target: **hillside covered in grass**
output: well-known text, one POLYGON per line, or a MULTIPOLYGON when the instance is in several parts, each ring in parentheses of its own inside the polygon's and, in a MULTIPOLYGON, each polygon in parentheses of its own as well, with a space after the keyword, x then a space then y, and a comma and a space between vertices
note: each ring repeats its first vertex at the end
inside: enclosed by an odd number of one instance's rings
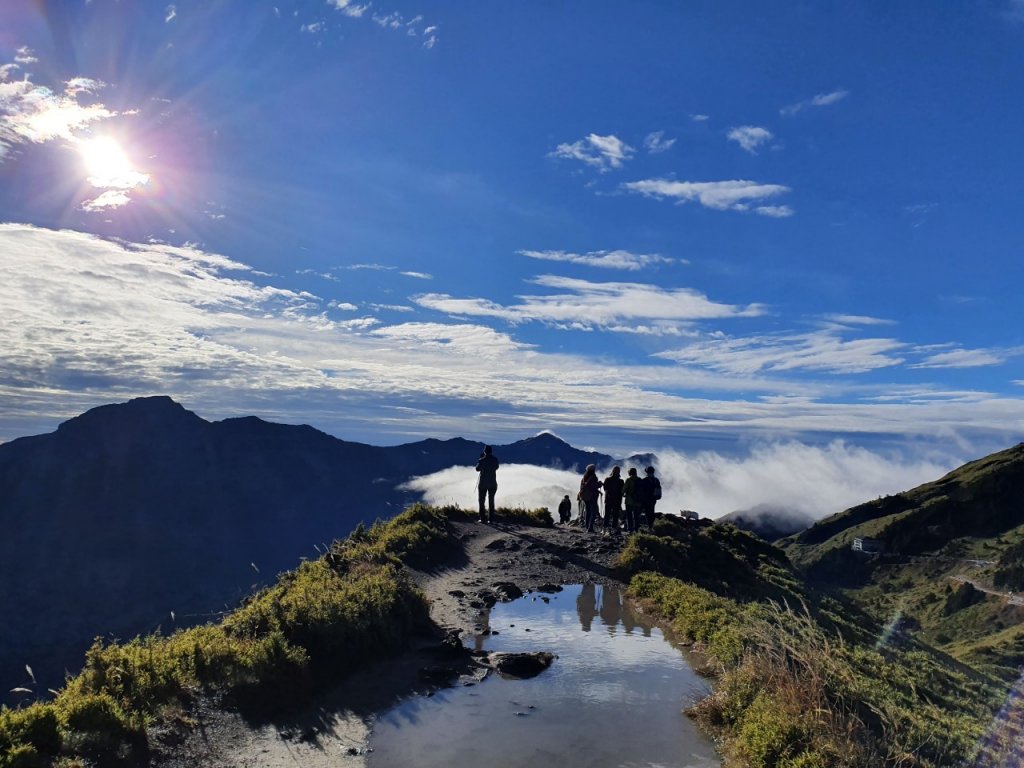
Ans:
MULTIPOLYGON (((848 598, 807 583, 783 550, 731 525, 689 522, 663 515, 652 530, 627 537, 612 574, 629 583, 630 594, 700 651, 706 672, 715 678, 715 692, 689 713, 720 738, 726 765, 759 768, 906 766, 1001 765, 1017 739, 1019 714, 1012 705, 997 717, 1011 687, 980 665, 959 661, 898 625, 885 625, 848 598)), ((408 568, 459 567, 461 550, 451 525, 473 517, 462 510, 414 506, 389 522, 358 529, 315 561, 304 562, 218 623, 119 643, 97 642, 88 654, 84 669, 49 700, 0 711, 0 768, 148 764, 152 726, 187 716, 191 703, 204 699, 258 718, 304 704, 368 662, 400 653, 416 635, 437 633, 427 610, 428 598, 414 585, 408 568)), ((503 522, 530 525, 534 533, 553 524, 547 511, 504 511, 503 522)), ((527 555, 552 560, 538 533, 529 534, 534 546, 521 549, 523 574, 536 570, 527 555)), ((961 610, 972 610, 984 603, 971 598, 961 610)))
POLYGON ((822 521, 782 543, 785 550, 813 583, 842 589, 844 593, 881 623, 896 622, 919 638, 969 665, 1012 682, 1024 663, 1024 606, 1011 594, 1024 589, 1024 443, 964 465, 936 481, 896 495, 863 504, 822 521), (853 551, 854 539, 873 539, 881 544, 881 553, 869 554, 853 551))
POLYGON ((430 630, 426 602, 404 574, 402 563, 441 555, 449 544, 444 513, 415 506, 388 522, 354 532, 348 539, 335 543, 326 555, 281 575, 275 585, 258 593, 221 622, 179 631, 169 636, 140 637, 126 643, 105 644, 98 639, 86 657, 84 669, 49 700, 18 709, 0 708, 0 767, 5 768, 58 765, 85 765, 78 757, 103 765, 144 765, 147 749, 146 727, 198 696, 215 696, 226 705, 259 716, 287 706, 295 707, 367 662, 399 652, 414 634, 430 630))
POLYGON ((635 535, 621 554, 620 565, 630 579, 630 593, 671 624, 677 635, 694 643, 718 679, 714 693, 689 713, 722 739, 727 765, 761 768, 912 766, 935 768, 965 764, 998 766, 1013 747, 1019 713, 1010 711, 994 720, 1010 688, 998 678, 959 662, 896 627, 877 621, 847 598, 809 585, 781 550, 729 525, 687 526, 672 518, 662 518, 652 534, 635 535))

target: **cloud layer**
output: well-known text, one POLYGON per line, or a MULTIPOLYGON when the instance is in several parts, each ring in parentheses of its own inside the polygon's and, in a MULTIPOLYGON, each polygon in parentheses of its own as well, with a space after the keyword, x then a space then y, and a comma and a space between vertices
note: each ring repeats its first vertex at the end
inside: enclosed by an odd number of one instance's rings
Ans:
POLYGON ((272 278, 234 260, 195 248, 152 243, 121 243, 79 233, 0 224, 0 300, 6 319, 0 326, 0 395, 6 405, 0 440, 35 431, 90 406, 146 394, 171 394, 209 418, 249 412, 290 422, 309 422, 338 434, 495 437, 553 428, 583 444, 627 444, 707 437, 853 433, 898 436, 930 435, 946 443, 983 436, 987 447, 1012 439, 1024 415, 1021 399, 933 384, 868 384, 847 381, 867 369, 894 369, 898 359, 951 363, 985 362, 961 347, 918 347, 893 339, 856 337, 855 327, 874 319, 835 315, 826 328, 811 333, 727 338, 708 334, 701 324, 739 322, 765 313, 763 306, 722 303, 689 288, 667 288, 639 282, 599 282, 548 275, 534 281, 544 291, 508 304, 429 293, 399 307, 403 322, 386 322, 389 307, 359 309, 339 282, 325 283, 338 293, 327 298, 275 286, 272 278), (633 360, 589 353, 548 351, 484 322, 540 322, 572 332, 602 330, 678 338, 665 357, 633 360), (458 317, 423 319, 429 309, 458 317))
MULTIPOLYGON (((814 446, 791 441, 759 445, 742 457, 728 457, 712 451, 688 455, 672 451, 659 451, 657 467, 664 495, 657 509, 669 513, 688 508, 713 519, 735 511, 752 509, 759 506, 800 513, 818 519, 885 494, 896 493, 936 479, 963 462, 956 454, 927 458, 875 452, 836 441, 824 446, 814 446)), ((513 465, 500 468, 497 501, 502 506, 533 508, 547 506, 553 513, 564 493, 575 499, 581 473, 524 465, 513 465)), ((476 499, 476 473, 472 467, 453 467, 434 474, 413 479, 406 487, 422 494, 425 502, 432 504, 452 504, 473 509, 476 499)), ((599 476, 606 477, 611 467, 600 467, 599 476)))

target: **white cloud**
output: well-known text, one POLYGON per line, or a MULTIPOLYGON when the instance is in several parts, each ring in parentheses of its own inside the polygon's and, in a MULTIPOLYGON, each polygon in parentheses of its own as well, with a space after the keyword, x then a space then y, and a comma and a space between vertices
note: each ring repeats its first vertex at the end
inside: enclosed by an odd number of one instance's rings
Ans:
POLYGON ((300 31, 312 34, 318 34, 322 32, 327 28, 323 21, 300 25, 300 31))
POLYGON ((166 7, 165 12, 165 17, 164 19, 165 23, 169 23, 173 21, 177 16, 177 10, 175 5, 171 4, 166 7))
POLYGON ((357 305, 347 302, 330 302, 329 306, 340 311, 355 311, 359 308, 357 305))
POLYGON ((820 107, 834 104, 844 99, 849 95, 849 91, 844 89, 838 89, 831 92, 823 93, 818 94, 812 97, 784 107, 780 108, 780 114, 786 116, 791 116, 795 115, 809 107, 820 107))
POLYGON ((790 206, 784 205, 778 206, 758 206, 754 208, 754 212, 759 215, 767 216, 773 218, 788 218, 796 213, 790 206))
POLYGON ((727 135, 728 139, 736 142, 746 151, 752 154, 757 154, 758 148, 774 138, 773 134, 763 127, 746 125, 731 128, 727 135))
MULTIPOLYGON (((546 506, 554 513, 563 496, 568 494, 573 500, 579 487, 579 474, 568 470, 528 465, 504 464, 498 469, 499 489, 495 502, 502 507, 533 509, 546 506)), ((452 504, 466 508, 475 509, 477 499, 476 486, 478 474, 473 467, 456 466, 429 475, 416 477, 402 487, 421 494, 425 503, 436 505, 452 504)))
POLYGON ((691 114, 690 117, 695 122, 704 122, 709 120, 711 118, 705 114, 691 114))
POLYGON ((22 46, 17 49, 14 59, 14 63, 21 65, 36 63, 39 61, 32 50, 27 46, 22 46))
POLYGON ((114 117, 118 114, 99 103, 83 105, 77 101, 78 94, 100 87, 102 83, 85 78, 75 78, 67 82, 67 90, 62 94, 57 94, 43 86, 37 86, 27 79, 16 81, 0 80, 0 144, 5 147, 26 142, 42 143, 55 139, 72 140, 77 132, 95 123, 114 117))
POLYGON ((614 169, 622 168, 624 162, 630 159, 635 152, 634 148, 624 142, 614 135, 603 136, 592 133, 586 137, 571 144, 567 143, 560 144, 548 155, 557 158, 578 160, 589 166, 596 168, 602 173, 614 169))
POLYGON ((894 339, 843 339, 835 330, 823 330, 804 334, 760 336, 737 338, 716 338, 693 344, 680 349, 661 352, 657 356, 680 363, 703 366, 719 371, 736 374, 803 370, 814 370, 832 373, 859 373, 896 366, 904 362, 904 358, 894 355, 905 351, 907 345, 894 339))
POLYGON ((734 180, 711 182, 676 181, 665 179, 649 179, 621 184, 623 188, 630 192, 657 199, 672 198, 679 204, 695 201, 708 208, 720 210, 749 211, 751 201, 758 201, 777 196, 791 191, 789 187, 775 184, 760 184, 756 182, 744 180, 734 180))
MULTIPOLYGON (((712 518, 760 506, 799 513, 818 519, 883 495, 907 490, 940 477, 963 461, 957 456, 919 457, 871 451, 838 441, 820 447, 792 441, 757 445, 746 456, 732 457, 709 451, 688 455, 665 449, 658 451, 657 472, 663 487, 663 498, 657 509, 671 514, 686 508, 712 518)), ((531 508, 545 506, 554 511, 565 493, 575 498, 581 472, 526 465, 503 465, 498 472, 499 490, 496 499, 500 506, 531 508)), ((476 472, 472 466, 457 466, 411 480, 403 487, 421 494, 426 504, 453 504, 467 508, 476 507, 476 472)), ((599 467, 599 477, 604 477, 611 467, 599 467)))
POLYGON ((919 368, 972 368, 999 365, 1003 364, 1010 355, 1021 354, 1020 350, 968 349, 956 348, 930 354, 925 359, 910 367, 919 368))
POLYGON ((960 457, 947 452, 941 457, 919 457, 871 451, 836 441, 821 447, 792 442, 765 444, 754 448, 749 455, 739 458, 726 457, 714 452, 706 452, 691 456, 670 452, 659 453, 658 472, 662 479, 664 497, 659 506, 665 510, 692 509, 707 517, 717 517, 735 511, 751 509, 762 505, 769 508, 797 511, 815 518, 821 518, 883 495, 897 493, 938 478, 963 462, 960 457))
POLYGON ((129 195, 123 189, 111 189, 102 193, 95 198, 89 200, 83 201, 80 207, 84 210, 92 212, 103 211, 123 207, 132 201, 129 195))
MULTIPOLYGON (((780 376, 786 372, 763 363, 764 374, 725 375, 707 367, 608 359, 609 345, 596 352, 557 353, 530 346, 508 334, 468 321, 384 325, 376 317, 330 318, 355 307, 274 286, 273 279, 229 258, 192 248, 153 243, 118 243, 79 233, 0 224, 0 301, 6 321, 0 325, 0 402, 4 402, 0 439, 51 430, 58 421, 91 406, 145 394, 168 393, 208 418, 253 413, 278 421, 309 423, 336 434, 363 434, 400 440, 418 436, 518 437, 550 426, 585 443, 655 441, 733 436, 748 440, 771 435, 858 433, 959 445, 960 435, 982 435, 987 446, 1012 442, 1024 417, 1024 399, 977 392, 953 396, 940 386, 910 389, 780 376), (889 395, 888 400, 868 401, 870 395, 889 395)), ((670 290, 642 284, 585 282, 547 276, 536 283, 554 292, 499 309, 515 322, 536 318, 556 324, 596 329, 601 325, 686 329, 687 318, 753 316, 763 308, 717 304, 693 290, 670 290)))
POLYGON ((533 259, 572 263, 595 267, 636 271, 657 263, 673 263, 674 259, 655 254, 641 254, 618 249, 610 251, 606 250, 590 252, 582 254, 555 250, 540 251, 532 250, 521 250, 516 253, 533 259))
POLYGON ((328 4, 332 6, 345 15, 351 18, 362 18, 370 6, 370 2, 362 5, 352 2, 352 0, 328 0, 328 4))
POLYGON ((390 311, 407 313, 416 311, 413 308, 405 305, 389 304, 383 304, 375 303, 369 305, 371 309, 379 311, 390 311))
POLYGON ((648 152, 652 154, 656 154, 664 152, 670 149, 675 143, 677 139, 664 139, 664 131, 657 131, 651 133, 646 136, 643 143, 648 152))
POLYGON ((895 321, 863 315, 845 314, 841 314, 833 313, 824 315, 824 319, 830 322, 845 326, 852 325, 894 325, 895 321))
POLYGON ((601 283, 556 276, 546 275, 533 280, 537 285, 566 291, 562 293, 520 296, 522 303, 506 306, 482 299, 459 299, 443 294, 426 294, 414 297, 413 301, 421 306, 454 315, 492 317, 516 323, 534 321, 568 329, 590 330, 595 329, 618 330, 623 326, 646 322, 653 333, 655 327, 664 332, 679 331, 679 324, 702 319, 758 316, 764 312, 760 305, 737 306, 715 302, 698 292, 688 288, 666 289, 649 284, 616 282, 601 283))
MULTIPOLYGON (((423 37, 422 48, 432 49, 438 42, 437 25, 426 25, 421 32, 418 27, 424 20, 423 14, 418 14, 407 20, 400 12, 382 12, 370 13, 369 18, 380 27, 404 32, 407 37, 423 37)), ((362 4, 348 0, 327 0, 327 4, 347 17, 354 19, 360 19, 366 17, 374 3, 368 2, 362 4)))
POLYGON ((434 278, 431 274, 422 272, 414 271, 403 271, 399 273, 404 276, 413 278, 418 279, 427 280, 431 280, 434 278))

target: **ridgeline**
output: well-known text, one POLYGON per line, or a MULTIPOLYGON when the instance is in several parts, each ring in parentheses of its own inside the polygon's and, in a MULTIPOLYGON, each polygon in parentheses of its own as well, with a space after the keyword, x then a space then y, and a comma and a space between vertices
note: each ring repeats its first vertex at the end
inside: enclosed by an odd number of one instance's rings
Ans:
MULTIPOLYGON (((396 668, 409 653, 428 651, 432 660, 404 690, 452 684, 471 668, 494 667, 497 661, 467 652, 454 640, 459 630, 471 630, 486 606, 528 590, 590 580, 627 583, 632 597, 692 644, 705 660, 705 673, 716 677, 715 692, 689 713, 720 738, 725 765, 788 768, 819 766, 907 766, 996 765, 1013 741, 1006 738, 1015 716, 998 720, 1002 733, 989 727, 1009 691, 1004 681, 921 642, 902 626, 885 626, 846 597, 811 586, 779 548, 732 526, 660 516, 653 531, 621 538, 588 536, 576 529, 553 527, 549 512, 500 510, 498 526, 481 526, 465 511, 414 506, 389 522, 358 529, 316 560, 304 562, 218 623, 117 643, 95 643, 82 670, 50 700, 0 712, 0 766, 71 766, 81 757, 100 765, 154 765, 218 764, 217 749, 238 750, 238 740, 219 745, 195 737, 199 726, 217 721, 218 713, 239 713, 248 728, 290 719, 298 711, 317 707, 374 663, 396 668)), ((272 732, 292 750, 306 743, 314 753, 331 734, 314 728, 297 734, 280 727, 272 732)))

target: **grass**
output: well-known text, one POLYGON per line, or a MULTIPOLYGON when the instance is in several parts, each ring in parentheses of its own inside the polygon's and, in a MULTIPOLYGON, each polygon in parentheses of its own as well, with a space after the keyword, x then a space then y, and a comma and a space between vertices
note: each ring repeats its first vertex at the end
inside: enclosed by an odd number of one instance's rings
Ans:
POLYGON ((325 556, 281 575, 276 584, 256 594, 220 623, 180 630, 169 636, 138 637, 126 643, 106 643, 98 639, 86 656, 84 668, 51 700, 16 709, 0 708, 0 768, 69 765, 78 757, 108 765, 135 759, 145 751, 145 728, 167 708, 178 705, 198 693, 218 694, 243 711, 260 716, 299 705, 317 690, 370 661, 399 651, 413 633, 428 626, 427 604, 402 571, 402 561, 423 561, 450 546, 445 512, 415 505, 388 522, 357 529, 347 540, 336 542, 325 556))
POLYGON ((620 568, 632 575, 630 593, 671 624, 676 634, 696 644, 719 677, 714 693, 690 712, 721 739, 728 764, 764 768, 911 766, 939 768, 989 756, 993 748, 982 745, 986 727, 1005 694, 1005 685, 895 631, 878 625, 848 601, 809 589, 782 554, 762 542, 748 541, 743 533, 718 525, 699 530, 656 528, 654 536, 634 536, 621 555, 620 568))

